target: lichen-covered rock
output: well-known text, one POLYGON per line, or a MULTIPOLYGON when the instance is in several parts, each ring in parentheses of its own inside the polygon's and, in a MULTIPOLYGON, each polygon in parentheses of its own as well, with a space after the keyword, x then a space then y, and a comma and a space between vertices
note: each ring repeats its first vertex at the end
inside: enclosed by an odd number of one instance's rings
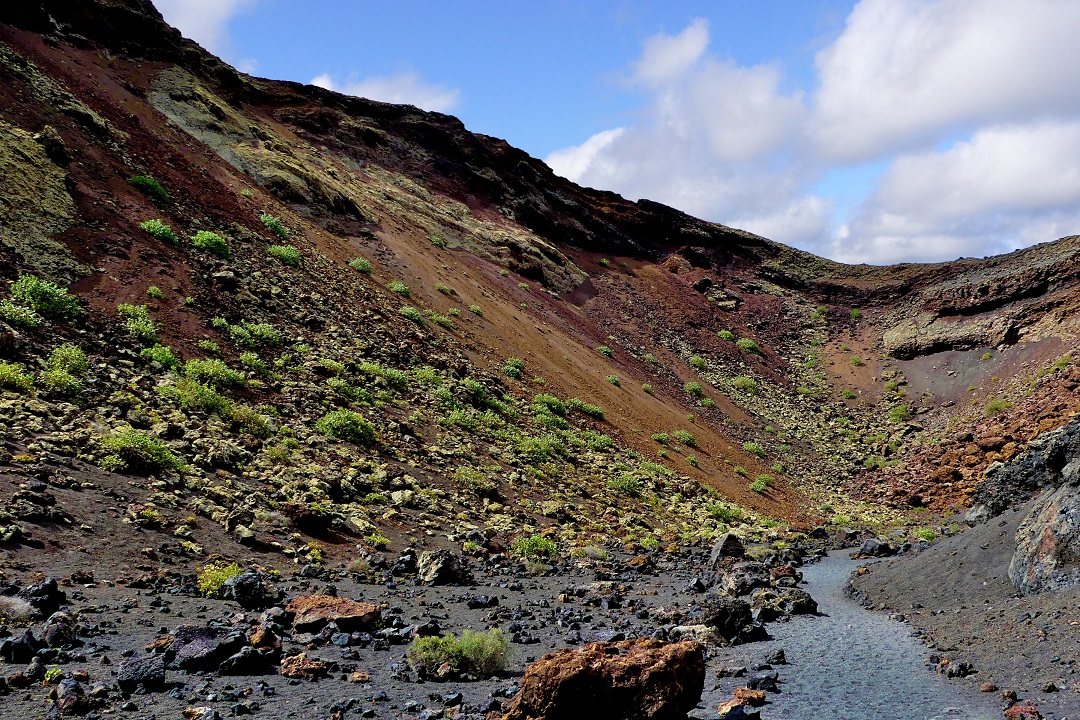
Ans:
POLYGON ((434 550, 421 553, 418 561, 417 570, 419 579, 426 584, 439 585, 455 584, 463 582, 467 579, 467 574, 459 558, 448 550, 434 550))
POLYGON ((349 598, 320 594, 298 596, 286 606, 286 611, 294 615, 293 626, 297 632, 308 633, 317 632, 329 623, 334 622, 341 632, 351 632, 371 629, 381 616, 379 607, 371 603, 354 601, 349 598))
POLYGON ((327 674, 326 666, 321 661, 309 658, 303 653, 282 659, 280 670, 281 675, 288 678, 314 680, 327 674))
POLYGON ((692 641, 668 644, 652 639, 633 639, 610 643, 591 643, 576 649, 565 649, 550 653, 528 667, 517 696, 513 700, 504 720, 664 720, 682 718, 698 704, 704 685, 705 667, 702 645, 692 641))
POLYGON ((1017 530, 1015 551, 1009 567, 1009 576, 1014 585, 1026 594, 1059 589, 1080 583, 1080 487, 1072 482, 1080 483, 1080 460, 1075 460, 1062 472, 1069 482, 1055 490, 1047 492, 1034 506, 1017 530))

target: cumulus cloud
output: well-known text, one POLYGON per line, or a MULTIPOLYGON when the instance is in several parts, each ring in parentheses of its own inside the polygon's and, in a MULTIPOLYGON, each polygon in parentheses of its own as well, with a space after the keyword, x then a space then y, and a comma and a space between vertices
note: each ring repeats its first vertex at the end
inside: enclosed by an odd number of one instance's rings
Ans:
POLYGON ((390 103, 414 105, 427 111, 448 112, 458 105, 460 93, 457 89, 444 87, 426 82, 414 72, 404 72, 388 76, 374 76, 339 84, 328 74, 322 74, 312 79, 311 84, 341 93, 390 103))
POLYGON ((228 37, 228 23, 233 17, 254 5, 258 0, 155 0, 154 4, 169 24, 180 30, 183 35, 195 41, 211 52, 220 55, 228 52, 231 47, 228 37))
POLYGON ((1080 65, 1072 61, 1073 29, 1080 26, 1080 3, 1039 0, 860 0, 838 38, 816 56, 817 86, 804 92, 787 92, 779 64, 742 66, 709 53, 709 23, 695 19, 678 35, 659 34, 645 41, 640 58, 629 67, 630 86, 648 97, 636 122, 596 134, 579 145, 554 152, 546 159, 556 172, 583 184, 664 202, 691 213, 850 262, 928 261, 992 254, 1080 232, 1080 65), (854 166, 886 168, 868 187, 847 194, 866 198, 845 216, 834 220, 834 203, 813 188, 830 170, 854 166))

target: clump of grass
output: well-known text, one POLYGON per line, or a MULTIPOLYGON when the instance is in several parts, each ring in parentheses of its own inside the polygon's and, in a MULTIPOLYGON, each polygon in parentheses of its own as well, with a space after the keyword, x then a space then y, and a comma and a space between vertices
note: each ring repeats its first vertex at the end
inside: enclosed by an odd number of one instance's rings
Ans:
POLYGON ((698 467, 699 463, 698 459, 693 455, 687 455, 685 458, 686 462, 693 467, 698 467))
POLYGON ((408 298, 411 294, 409 287, 399 280, 393 280, 386 284, 387 289, 404 297, 408 298))
POLYGON ((693 396, 699 398, 703 397, 703 390, 701 384, 696 382, 689 382, 683 385, 683 391, 693 396))
POLYGON ((157 286, 152 285, 148 287, 146 292, 147 296, 153 299, 163 299, 163 291, 157 286))
POLYGON ((758 457, 765 457, 765 450, 760 444, 752 441, 747 441, 742 444, 743 451, 758 457))
POLYGON ((746 376, 737 376, 732 381, 733 387, 741 391, 753 394, 757 394, 758 388, 756 381, 752 377, 746 376))
POLYGON ((518 287, 522 290, 526 292, 529 292, 531 288, 529 284, 525 282, 519 282, 518 287))
POLYGON ((266 249, 269 255, 276 258, 284 265, 292 267, 300 266, 301 257, 297 248, 291 245, 271 245, 266 249))
POLYGON ((376 435, 374 426, 360 414, 344 409, 329 411, 315 424, 315 430, 323 434, 361 446, 369 446, 375 443, 376 435))
POLYGON ((436 234, 431 235, 430 239, 432 244, 439 249, 445 249, 447 245, 446 241, 443 237, 436 233, 436 234))
POLYGON ((849 389, 844 389, 841 393, 842 397, 848 400, 855 399, 857 396, 853 390, 849 389))
POLYGON ((985 414, 987 417, 999 415, 1013 407, 1013 403, 1003 398, 994 398, 987 402, 985 409, 985 414))
POLYGON ((43 317, 31 309, 5 299, 0 301, 0 319, 12 326, 33 330, 40 326, 44 321, 43 317))
POLYGON ((404 306, 399 309, 399 314, 405 317, 418 325, 423 326, 426 324, 422 313, 416 308, 412 306, 404 306))
POLYGON ((859 320, 862 316, 862 312, 859 308, 854 308, 850 310, 850 316, 852 320, 859 320))
POLYGON ((283 240, 287 240, 290 234, 289 229, 285 226, 281 219, 268 213, 264 212, 260 214, 260 220, 264 226, 272 233, 283 240))
POLYGON ((460 638, 453 635, 420 637, 413 641, 407 652, 410 663, 429 672, 433 672, 444 665, 448 665, 457 673, 466 673, 486 677, 500 672, 505 669, 508 656, 509 642, 502 630, 497 627, 483 632, 464 630, 460 638))
POLYGON ((641 492, 641 480, 630 473, 620 473, 619 475, 609 480, 607 484, 608 489, 621 495, 634 498, 640 496, 641 492))
POLYGON ((566 401, 566 406, 570 409, 576 411, 593 418, 602 420, 604 417, 604 410, 599 406, 585 402, 577 398, 571 398, 566 401))
POLYGON ((522 377, 525 366, 525 362, 518 358, 510 357, 506 361, 502 369, 505 375, 515 379, 519 379, 522 377))
POLYGON ((861 367, 865 364, 862 358, 858 356, 850 356, 849 363, 854 367, 861 367))
POLYGON ((371 275, 373 271, 373 267, 370 261, 361 257, 357 257, 350 261, 348 265, 362 274, 371 275))
POLYGON ((478 305, 469 305, 469 311, 475 315, 479 317, 483 317, 483 312, 482 308, 478 305))
POLYGON ((680 443, 689 447, 696 447, 696 438, 689 432, 682 430, 676 430, 671 433, 671 437, 680 443))
POLYGON ((513 544, 511 548, 511 552, 522 557, 529 558, 548 558, 556 554, 557 550, 557 546, 555 542, 548 538, 538 534, 534 534, 530 536, 518 538, 513 544))
POLYGON ((196 248, 210 253, 222 259, 229 259, 231 256, 231 251, 226 240, 220 235, 210 231, 200 230, 191 237, 192 245, 196 248))
POLYGON ((159 344, 153 346, 142 350, 140 355, 151 361, 157 362, 169 369, 177 367, 180 361, 173 352, 170 347, 159 344))
POLYGON ((889 422, 898 423, 907 422, 912 416, 911 408, 903 403, 899 405, 896 405, 891 408, 888 415, 889 422))
POLYGON ((603 267, 608 267, 610 264, 610 260, 606 258, 601 258, 598 260, 598 264, 603 267))
POLYGON ((76 346, 69 344, 64 344, 53 349, 46 362, 47 368, 39 377, 41 385, 50 395, 69 396, 74 395, 82 390, 83 385, 79 377, 88 371, 89 366, 84 352, 76 346))
POLYGON ((699 371, 706 370, 708 366, 706 361, 704 357, 698 355, 694 355, 689 359, 688 364, 694 369, 699 371))
POLYGON ((184 376, 195 381, 211 386, 217 389, 245 385, 244 374, 230 368, 223 360, 216 358, 208 359, 193 359, 186 362, 183 367, 184 376))
POLYGON ((596 351, 605 356, 611 358, 614 354, 613 350, 609 346, 601 345, 596 348, 596 351))
POLYGON ((652 395, 654 391, 652 386, 648 383, 643 383, 641 389, 647 394, 652 395))
POLYGON ((731 341, 735 340, 735 334, 728 330, 725 329, 718 331, 717 335, 721 339, 727 341, 731 341))
POLYGON ((128 427, 102 439, 102 445, 113 453, 103 459, 102 466, 109 470, 124 470, 132 472, 149 474, 164 471, 180 471, 184 464, 163 442, 128 427))
POLYGON ((534 396, 531 403, 534 409, 541 409, 546 412, 559 416, 564 416, 567 411, 566 405, 556 397, 548 393, 542 393, 534 396))
POLYGON ((617 375, 613 374, 608 374, 605 379, 608 383, 613 385, 617 387, 621 385, 621 380, 617 375))
POLYGON ((438 281, 435 286, 436 291, 442 294, 446 295, 450 295, 457 294, 453 290, 443 283, 438 281))
POLYGON ((157 325, 150 317, 147 305, 121 304, 117 308, 120 315, 124 318, 126 328, 133 339, 144 344, 152 344, 158 342, 157 325))
POLYGON ((241 571, 237 563, 214 562, 201 567, 197 574, 197 588, 205 597, 220 597, 226 581, 241 574, 241 571))
POLYGON ((161 203, 169 203, 169 196, 165 188, 157 180, 150 176, 144 175, 135 175, 128 179, 129 184, 154 201, 161 203))
POLYGON ((760 355, 761 351, 756 342, 749 338, 741 338, 736 341, 736 346, 745 352, 760 355))
POLYGON ((176 247, 179 243, 179 238, 169 225, 165 224, 161 219, 152 219, 140 223, 139 227, 156 239, 176 247))
POLYGON ((657 357, 654 354, 648 353, 644 355, 644 360, 648 363, 653 365, 657 365, 659 361, 657 357))
POLYGON ((81 308, 78 298, 69 294, 67 289, 31 274, 20 273, 15 281, 10 283, 10 290, 13 300, 47 318, 60 319, 73 319, 79 316, 81 308))
POLYGON ((32 388, 33 384, 33 379, 31 375, 24 372, 22 366, 16 363, 6 362, 0 362, 0 388, 23 392, 32 388))
POLYGON ((937 533, 931 528, 924 527, 915 529, 912 533, 913 536, 921 540, 928 542, 932 542, 937 539, 937 533))
POLYGON ((768 489, 768 484, 764 482, 760 479, 756 479, 748 484, 748 489, 756 493, 763 493, 768 489))

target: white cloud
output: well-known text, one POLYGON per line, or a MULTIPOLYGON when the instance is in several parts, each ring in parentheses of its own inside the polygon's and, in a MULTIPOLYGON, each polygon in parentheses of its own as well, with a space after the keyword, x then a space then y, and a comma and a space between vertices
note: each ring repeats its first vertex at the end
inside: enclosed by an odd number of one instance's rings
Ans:
POLYGON ((1002 123, 1049 114, 1080 112, 1080 64, 1075 62, 1076 29, 1080 26, 1080 3, 1051 0, 863 0, 853 10, 840 38, 816 57, 820 86, 813 101, 814 113, 810 129, 818 152, 827 159, 855 162, 921 143, 933 143, 941 132, 960 127, 1002 123))
POLYGON ((339 84, 328 74, 322 74, 312 79, 311 84, 341 93, 390 103, 414 105, 425 110, 440 112, 448 112, 458 105, 461 93, 455 88, 448 88, 426 82, 414 72, 404 72, 389 76, 375 76, 339 84))
MULTIPOLYGON (((227 33, 229 21, 239 13, 253 6, 258 0, 154 0, 154 4, 169 24, 180 30, 183 35, 195 41, 211 52, 220 55, 228 52, 231 47, 227 33)), ((246 60, 249 64, 254 61, 246 60)))

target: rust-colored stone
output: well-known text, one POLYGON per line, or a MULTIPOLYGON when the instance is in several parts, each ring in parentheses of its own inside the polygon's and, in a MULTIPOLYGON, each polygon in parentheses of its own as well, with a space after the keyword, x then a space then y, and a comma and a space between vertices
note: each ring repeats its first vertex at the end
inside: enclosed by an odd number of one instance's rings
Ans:
POLYGON ((372 603, 360 602, 343 597, 320 594, 298 596, 286 606, 287 612, 294 614, 293 627, 298 632, 317 632, 330 622, 334 622, 342 632, 352 632, 370 629, 380 618, 381 614, 378 606, 372 603))
POLYGON ((280 670, 281 676, 298 679, 315 680, 327 674, 326 665, 320 661, 308 658, 305 653, 284 658, 281 663, 280 670))

